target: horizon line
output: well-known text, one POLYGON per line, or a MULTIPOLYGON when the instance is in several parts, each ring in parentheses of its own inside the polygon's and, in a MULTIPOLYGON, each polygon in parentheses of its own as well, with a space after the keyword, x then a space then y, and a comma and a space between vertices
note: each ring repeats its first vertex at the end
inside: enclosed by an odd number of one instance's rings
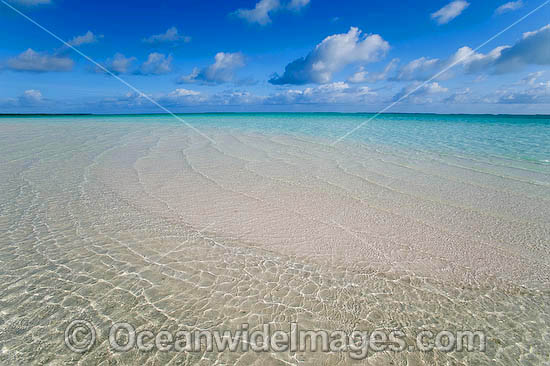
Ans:
MULTIPOLYGON (((104 116, 163 116, 182 115, 201 115, 224 114, 310 114, 336 114, 347 115, 352 114, 373 115, 377 112, 343 112, 333 111, 301 112, 288 111, 278 112, 256 112, 252 111, 244 112, 239 112, 215 111, 213 112, 180 112, 171 114, 167 113, 0 113, 0 118, 5 117, 27 117, 70 116, 89 116, 93 117, 104 116)), ((509 116, 514 117, 523 116, 530 117, 537 116, 550 118, 550 114, 529 114, 491 113, 449 113, 427 112, 384 112, 379 115, 423 115, 456 116, 494 116, 499 117, 509 116)))

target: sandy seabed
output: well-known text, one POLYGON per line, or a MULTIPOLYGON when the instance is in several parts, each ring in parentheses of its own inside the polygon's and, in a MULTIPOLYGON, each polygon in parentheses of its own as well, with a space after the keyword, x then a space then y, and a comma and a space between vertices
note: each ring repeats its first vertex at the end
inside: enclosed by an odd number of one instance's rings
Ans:
POLYGON ((550 168, 494 157, 472 157, 345 141, 335 146, 320 138, 211 128, 204 130, 214 143, 182 125, 146 123, 0 123, 0 363, 8 365, 46 364, 211 365, 550 365, 550 168), (345 353, 303 352, 112 352, 107 341, 109 325, 123 320, 143 329, 236 329, 245 322, 254 330, 269 322, 276 329, 286 329, 291 321, 306 329, 345 330, 403 329, 412 345, 417 330, 483 330, 488 339, 486 352, 371 352, 365 360, 354 361, 345 353), (82 354, 69 351, 63 341, 64 328, 74 319, 86 319, 98 328, 97 341, 90 351, 82 354))

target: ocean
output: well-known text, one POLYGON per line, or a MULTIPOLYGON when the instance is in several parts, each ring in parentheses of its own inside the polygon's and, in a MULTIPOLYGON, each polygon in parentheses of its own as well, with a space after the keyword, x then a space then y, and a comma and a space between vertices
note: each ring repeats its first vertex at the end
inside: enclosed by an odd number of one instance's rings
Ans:
POLYGON ((0 116, 0 364, 252 364, 485 365, 546 365, 550 360, 550 116, 389 114, 276 113, 164 115, 0 116), (298 350, 209 349, 205 338, 198 349, 176 349, 168 336, 144 351, 135 340, 146 330, 149 341, 160 331, 261 331, 265 325, 286 332, 293 323, 298 329, 334 332, 402 332, 403 349, 372 349, 356 358, 353 350, 314 350, 312 344, 298 350), (466 351, 456 346, 459 331, 481 332, 485 344, 466 351), (417 343, 421 333, 445 334, 446 343, 437 349, 423 350, 417 343), (129 324, 136 332, 120 335, 131 347, 124 351, 113 346, 113 324, 129 324))

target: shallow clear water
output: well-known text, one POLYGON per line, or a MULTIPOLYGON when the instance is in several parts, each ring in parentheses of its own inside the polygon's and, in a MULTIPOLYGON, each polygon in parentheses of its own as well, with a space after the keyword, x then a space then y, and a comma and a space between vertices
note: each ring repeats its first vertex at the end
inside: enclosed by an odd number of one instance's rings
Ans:
POLYGON ((332 146, 333 141, 372 116, 357 114, 211 114, 180 116, 214 141, 207 140, 176 119, 165 116, 107 116, 15 118, 0 118, 0 363, 5 364, 245 364, 331 364, 340 363, 415 365, 544 365, 550 363, 550 119, 545 117, 484 116, 385 115, 367 123, 347 139, 332 146), (486 352, 373 352, 363 361, 351 361, 346 353, 300 352, 114 352, 107 342, 109 325, 125 320, 143 329, 235 329, 243 322, 255 329, 266 323, 282 329, 295 320, 305 329, 348 330, 403 329, 410 344, 419 329, 444 330, 476 329, 484 331, 488 340, 486 352), (98 329, 96 344, 86 353, 72 353, 63 342, 63 331, 73 319, 87 319, 98 329))

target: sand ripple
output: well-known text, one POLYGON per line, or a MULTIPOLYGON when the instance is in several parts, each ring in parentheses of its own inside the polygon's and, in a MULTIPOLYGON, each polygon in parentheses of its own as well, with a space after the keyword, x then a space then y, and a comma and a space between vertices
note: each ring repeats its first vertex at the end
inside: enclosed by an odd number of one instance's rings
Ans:
POLYGON ((99 331, 97 345, 84 355, 69 352, 63 343, 63 329, 72 319, 85 318, 101 329, 124 320, 144 329, 235 329, 243 322, 255 329, 266 323, 283 330, 293 321, 308 329, 345 330, 401 329, 412 333, 419 329, 482 329, 489 339, 487 353, 435 352, 372 353, 361 365, 541 365, 550 362, 550 171, 500 159, 438 154, 416 149, 346 143, 332 148, 317 138, 213 129, 206 132, 217 142, 213 145, 179 125, 116 123, 95 124, 82 122, 71 124, 5 124, 1 125, 0 178, 0 364, 234 364, 238 365, 351 364, 345 354, 299 353, 114 353, 109 350, 106 332, 99 331))

